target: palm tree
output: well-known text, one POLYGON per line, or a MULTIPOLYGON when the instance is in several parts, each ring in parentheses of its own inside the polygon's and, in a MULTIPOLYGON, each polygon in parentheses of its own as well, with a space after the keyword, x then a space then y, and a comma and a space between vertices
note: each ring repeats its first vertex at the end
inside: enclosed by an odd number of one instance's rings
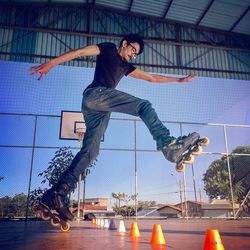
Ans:
POLYGON ((126 199, 126 194, 124 193, 119 193, 121 192, 117 193, 112 193, 112 199, 113 197, 116 201, 117 202, 118 200, 118 207, 120 210, 121 205, 121 201, 125 201, 126 199))

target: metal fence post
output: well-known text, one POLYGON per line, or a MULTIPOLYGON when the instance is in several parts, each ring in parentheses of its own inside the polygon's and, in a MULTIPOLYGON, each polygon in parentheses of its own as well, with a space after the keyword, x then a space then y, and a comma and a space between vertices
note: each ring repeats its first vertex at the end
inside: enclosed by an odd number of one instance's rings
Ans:
POLYGON ((224 134, 225 144, 226 153, 227 165, 228 169, 229 181, 230 187, 231 197, 232 203, 233 213, 234 219, 236 218, 235 209, 234 199, 233 190, 232 183, 231 172, 230 168, 229 155, 228 145, 227 136, 226 129, 226 125, 223 125, 224 134))

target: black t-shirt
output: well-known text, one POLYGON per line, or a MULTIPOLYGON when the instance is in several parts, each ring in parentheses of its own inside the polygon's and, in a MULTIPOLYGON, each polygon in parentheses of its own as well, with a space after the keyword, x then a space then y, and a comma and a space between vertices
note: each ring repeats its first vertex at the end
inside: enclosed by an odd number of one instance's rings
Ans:
POLYGON ((132 64, 126 61, 123 61, 118 53, 116 46, 112 43, 107 42, 103 43, 97 44, 100 50, 100 54, 97 57, 96 67, 95 70, 94 78, 93 82, 86 88, 99 87, 101 86, 111 88, 115 88, 123 76, 126 75, 126 76, 136 69, 132 64))

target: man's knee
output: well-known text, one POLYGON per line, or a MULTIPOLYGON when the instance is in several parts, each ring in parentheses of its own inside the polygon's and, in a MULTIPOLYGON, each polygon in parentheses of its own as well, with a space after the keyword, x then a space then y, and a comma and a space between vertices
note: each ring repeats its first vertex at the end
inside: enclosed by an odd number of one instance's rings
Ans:
POLYGON ((82 105, 82 111, 84 111, 86 107, 88 109, 92 109, 94 108, 96 103, 95 104, 95 99, 89 98, 83 98, 82 105))
POLYGON ((89 162, 91 162, 96 159, 96 158, 99 153, 99 149, 100 145, 97 141, 93 139, 87 146, 87 155, 86 153, 89 162))
POLYGON ((144 113, 150 111, 148 110, 152 109, 152 104, 147 100, 142 100, 141 104, 140 105, 139 116, 143 115, 144 113))
POLYGON ((94 159, 95 161, 99 153, 99 148, 100 147, 96 148, 93 150, 89 152, 89 159, 90 163, 94 161, 94 159))

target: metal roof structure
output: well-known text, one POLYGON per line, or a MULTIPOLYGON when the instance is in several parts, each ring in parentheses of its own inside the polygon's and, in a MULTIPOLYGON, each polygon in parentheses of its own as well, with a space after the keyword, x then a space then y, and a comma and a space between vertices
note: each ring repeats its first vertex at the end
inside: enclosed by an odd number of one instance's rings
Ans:
MULTIPOLYGON (((201 76, 250 80, 250 0, 200 0, 118 0, 114 1, 108 0, 25 0, 1 0, 0 5, 0 60, 22 61, 36 63, 41 63, 59 55, 69 50, 106 41, 117 43, 126 33, 139 33, 145 41, 145 52, 136 60, 135 65, 146 71, 173 74, 184 74, 195 73, 201 76)), ((95 58, 81 58, 64 64, 66 65, 90 67, 95 66, 95 58)))
POLYGON ((177 22, 190 24, 199 27, 199 26, 212 28, 232 32, 236 32, 250 35, 250 1, 248 0, 192 0, 160 0, 156 1, 152 0, 119 0, 115 1, 101 0, 96 0, 94 4, 103 6, 116 8, 128 12, 128 14, 140 14, 177 22))
POLYGON ((37 3, 60 4, 82 5, 83 6, 89 4, 97 8, 103 8, 123 12, 129 15, 144 16, 155 18, 159 18, 163 20, 178 22, 182 24, 186 24, 193 25, 197 27, 206 27, 214 29, 250 35, 250 0, 171 0, 116 0, 114 1, 108 0, 33 0, 0 0, 4 3, 37 3))

